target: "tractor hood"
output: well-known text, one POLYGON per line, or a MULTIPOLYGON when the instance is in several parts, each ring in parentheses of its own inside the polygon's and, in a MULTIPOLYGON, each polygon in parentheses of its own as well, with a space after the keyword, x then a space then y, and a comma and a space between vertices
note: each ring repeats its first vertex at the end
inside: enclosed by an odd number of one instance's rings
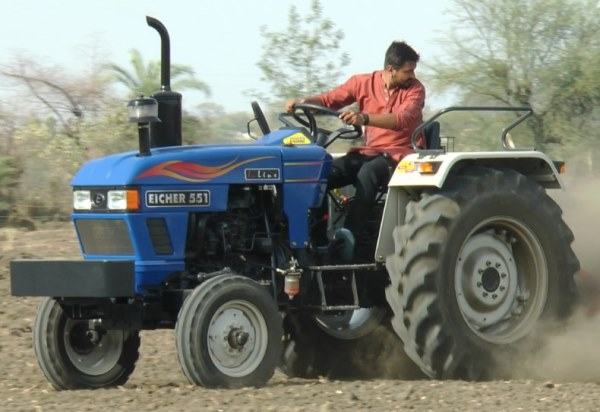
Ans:
POLYGON ((275 169, 280 170, 282 162, 282 148, 278 146, 251 145, 206 145, 159 148, 153 148, 151 156, 140 156, 138 152, 121 153, 90 161, 82 166, 71 182, 73 187, 94 186, 116 186, 200 183, 206 182, 215 183, 239 183, 247 180, 247 169, 275 169))

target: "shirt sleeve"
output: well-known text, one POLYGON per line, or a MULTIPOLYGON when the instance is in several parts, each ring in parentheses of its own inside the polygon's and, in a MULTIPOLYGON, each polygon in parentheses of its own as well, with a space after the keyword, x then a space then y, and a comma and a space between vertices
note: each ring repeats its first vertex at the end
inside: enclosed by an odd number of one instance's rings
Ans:
POLYGON ((425 89, 421 84, 420 86, 409 92, 405 100, 393 111, 396 116, 396 125, 393 130, 401 131, 399 130, 409 129, 411 130, 417 127, 422 120, 422 112, 424 107, 425 95, 425 89))
POLYGON ((321 104, 334 110, 337 110, 353 103, 356 101, 356 93, 357 83, 356 76, 353 76, 343 84, 335 88, 330 91, 317 96, 321 100, 321 104))

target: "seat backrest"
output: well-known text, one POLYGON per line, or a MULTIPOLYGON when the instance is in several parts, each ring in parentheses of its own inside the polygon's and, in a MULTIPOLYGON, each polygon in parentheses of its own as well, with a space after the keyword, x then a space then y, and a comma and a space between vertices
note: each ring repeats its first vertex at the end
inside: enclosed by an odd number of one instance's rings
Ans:
POLYGON ((440 122, 434 121, 426 126, 423 131, 425 137, 426 149, 432 150, 436 150, 441 149, 440 128, 440 122))

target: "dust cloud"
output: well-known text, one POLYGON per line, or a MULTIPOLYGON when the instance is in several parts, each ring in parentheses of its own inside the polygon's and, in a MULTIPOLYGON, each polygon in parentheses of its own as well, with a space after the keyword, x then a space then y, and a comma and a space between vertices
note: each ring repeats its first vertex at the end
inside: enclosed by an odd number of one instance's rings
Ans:
MULTIPOLYGON (((493 373, 493 378, 525 380, 529 379, 556 382, 600 382, 600 176, 567 174, 563 176, 564 190, 554 189, 548 190, 548 194, 559 204, 563 211, 563 218, 573 232, 575 238, 572 247, 580 262, 582 270, 575 276, 580 300, 571 317, 565 322, 550 322, 540 325, 533 337, 520 346, 518 353, 503 354, 496 357, 497 374, 493 373)), ((416 366, 403 352, 401 342, 390 328, 382 327, 371 335, 359 341, 354 349, 352 360, 341 361, 346 368, 342 376, 350 370, 362 378, 421 379, 425 377, 416 366)))
POLYGON ((511 362, 510 373, 512 378, 552 380, 558 382, 600 382, 600 221, 599 217, 600 205, 600 176, 578 175, 568 173, 564 176, 565 190, 560 191, 554 190, 549 191, 550 196, 556 200, 563 210, 563 218, 574 233, 575 240, 572 246, 580 262, 582 270, 575 277, 580 295, 580 302, 575 312, 565 325, 544 325, 541 329, 553 331, 543 333, 543 346, 530 347, 527 353, 522 353, 515 362, 511 362))

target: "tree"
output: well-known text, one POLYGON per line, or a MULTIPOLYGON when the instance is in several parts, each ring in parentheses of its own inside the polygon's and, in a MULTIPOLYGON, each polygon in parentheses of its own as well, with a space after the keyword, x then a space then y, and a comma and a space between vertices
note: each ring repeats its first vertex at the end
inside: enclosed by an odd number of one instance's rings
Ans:
POLYGON ((106 97, 106 79, 97 67, 93 67, 89 73, 81 74, 73 74, 61 67, 40 64, 30 57, 18 56, 10 63, 0 67, 0 74, 13 82, 17 90, 26 92, 15 97, 19 105, 18 112, 22 114, 28 107, 34 109, 38 118, 49 118, 58 125, 57 129, 78 143, 78 128, 84 116, 92 116, 101 110, 106 97))
POLYGON ((340 76, 342 68, 348 64, 350 60, 348 55, 340 51, 340 44, 344 36, 342 30, 337 29, 332 21, 324 17, 319 0, 313 0, 309 14, 305 16, 300 16, 295 6, 291 6, 289 10, 287 29, 282 32, 268 31, 265 26, 261 27, 261 34, 265 40, 262 57, 258 65, 263 74, 262 80, 270 84, 273 95, 277 98, 283 100, 290 98, 322 92, 336 83, 340 76))
POLYGON ((597 70, 600 65, 600 11, 597 0, 454 0, 455 8, 451 10, 456 22, 444 43, 447 55, 431 66, 432 84, 442 90, 453 89, 463 102, 518 106, 531 105, 535 114, 527 124, 537 147, 545 150, 558 149, 562 151, 576 141, 585 138, 585 129, 598 118, 591 115, 600 98, 600 77, 597 70))
MULTIPOLYGON (((131 97, 142 94, 148 96, 160 90, 160 61, 152 61, 145 63, 139 51, 133 48, 130 52, 130 59, 132 71, 115 64, 110 64, 106 66, 107 71, 112 75, 113 80, 125 86, 129 91, 131 97)), ((178 91, 188 89, 194 89, 202 92, 209 97, 210 89, 208 85, 195 77, 195 71, 189 66, 183 65, 171 64, 171 71, 172 89, 178 91)))

